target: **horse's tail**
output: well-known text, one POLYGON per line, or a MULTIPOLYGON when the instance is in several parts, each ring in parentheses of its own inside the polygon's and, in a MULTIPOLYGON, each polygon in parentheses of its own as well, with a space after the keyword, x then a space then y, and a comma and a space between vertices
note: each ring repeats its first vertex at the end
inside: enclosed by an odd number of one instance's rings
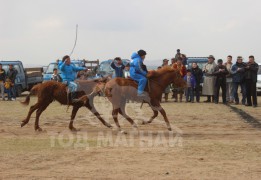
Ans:
POLYGON ((30 96, 32 95, 36 95, 37 93, 39 88, 39 84, 34 86, 33 87, 30 91, 28 95, 26 96, 25 101, 21 102, 20 103, 26 106, 29 105, 30 101, 30 96))

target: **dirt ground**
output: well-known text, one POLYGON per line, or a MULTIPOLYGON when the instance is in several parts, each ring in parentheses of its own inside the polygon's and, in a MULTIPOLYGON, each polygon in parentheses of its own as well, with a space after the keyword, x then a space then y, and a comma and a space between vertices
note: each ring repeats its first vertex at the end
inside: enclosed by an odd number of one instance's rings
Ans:
MULTIPOLYGON (((99 96, 95 100, 95 106, 105 119, 113 125, 113 129, 105 128, 86 108, 81 108, 77 115, 75 127, 80 129, 77 133, 71 133, 68 129, 71 107, 67 113, 66 106, 62 106, 55 102, 41 115, 40 124, 43 132, 34 132, 34 113, 29 124, 21 128, 20 123, 26 116, 30 106, 24 107, 18 102, 0 102, 0 179, 124 179, 261 179, 261 130, 260 123, 261 107, 253 108, 240 105, 230 107, 222 104, 202 103, 161 103, 167 113, 173 129, 172 133, 168 132, 161 114, 150 124, 141 126, 141 120, 148 120, 152 113, 146 104, 140 110, 140 104, 129 103, 127 109, 128 114, 134 118, 139 127, 139 131, 133 129, 125 119, 120 118, 120 123, 127 134, 118 132, 111 117, 111 107, 107 100, 99 96)), ((32 98, 30 105, 35 102, 37 98, 32 98)), ((259 96, 259 105, 261 101, 259 96)))

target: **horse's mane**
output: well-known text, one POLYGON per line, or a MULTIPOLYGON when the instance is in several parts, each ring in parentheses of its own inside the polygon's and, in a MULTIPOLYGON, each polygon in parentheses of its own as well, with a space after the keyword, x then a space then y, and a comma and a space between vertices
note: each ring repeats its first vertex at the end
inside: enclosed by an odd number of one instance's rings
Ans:
POLYGON ((155 78, 167 73, 172 72, 178 72, 178 70, 174 69, 170 66, 165 66, 160 69, 152 71, 150 71, 150 75, 148 75, 152 78, 155 78))

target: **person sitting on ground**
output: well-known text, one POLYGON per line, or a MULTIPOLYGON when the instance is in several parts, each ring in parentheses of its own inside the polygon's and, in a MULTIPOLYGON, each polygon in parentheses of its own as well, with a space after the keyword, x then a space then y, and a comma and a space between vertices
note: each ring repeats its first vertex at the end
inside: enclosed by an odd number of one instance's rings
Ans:
POLYGON ((88 69, 84 67, 76 67, 75 65, 71 64, 71 61, 70 56, 66 55, 67 56, 64 56, 61 63, 59 63, 58 67, 61 73, 62 77, 62 82, 68 86, 69 93, 71 93, 71 99, 72 103, 73 101, 76 97, 76 93, 78 86, 75 82, 74 82, 76 78, 75 73, 79 71, 86 70, 88 69))
POLYGON ((187 88, 185 89, 186 101, 186 102, 190 102, 189 101, 193 103, 194 103, 194 90, 196 87, 196 82, 195 78, 191 72, 191 71, 189 68, 187 71, 187 75, 185 75, 184 80, 185 80, 187 84, 187 88))
POLYGON ((58 73, 58 71, 56 67, 55 69, 54 67, 52 76, 51 80, 54 81, 58 82, 62 82, 62 78, 61 77, 58 73))
POLYGON ((236 105, 240 104, 239 103, 238 91, 238 87, 240 86, 242 94, 242 100, 241 102, 244 106, 246 102, 246 90, 244 78, 245 68, 246 64, 243 61, 243 60, 242 56, 239 56, 238 55, 236 64, 233 65, 231 71, 232 76, 233 90, 233 95, 235 102, 236 105))
POLYGON ((8 97, 8 101, 11 101, 11 93, 12 83, 11 79, 7 77, 4 84, 5 92, 7 93, 8 97))
POLYGON ((249 57, 249 61, 246 65, 245 69, 245 73, 246 89, 247 102, 246 106, 250 106, 257 107, 257 93, 256 91, 257 75, 259 67, 258 65, 255 61, 255 59, 253 55, 252 55, 250 56, 249 57), (252 102, 253 99, 253 104, 252 102))
POLYGON ((139 50, 136 54, 136 52, 132 54, 131 58, 132 60, 130 64, 130 77, 134 80, 138 82, 138 91, 137 95, 140 97, 144 97, 148 96, 144 93, 145 86, 146 88, 147 80, 147 75, 148 73, 145 68, 143 62, 145 58, 147 53, 143 50, 139 50))
POLYGON ((116 57, 112 63, 111 62, 111 66, 115 71, 115 77, 120 77, 122 78, 124 76, 123 71, 125 68, 125 66, 124 66, 122 61, 120 57, 116 57))
POLYGON ((222 90, 222 98, 223 104, 226 104, 227 100, 226 102, 226 77, 229 73, 225 65, 223 65, 223 60, 221 59, 218 60, 218 65, 215 67, 213 75, 214 74, 216 76, 215 93, 215 102, 217 105, 219 101, 219 97, 220 87, 222 90))
POLYGON ((203 74, 202 70, 199 67, 195 61, 193 64, 192 62, 192 67, 191 72, 195 78, 196 84, 195 90, 196 102, 200 102, 200 90, 201 86, 200 85, 202 80, 203 74))

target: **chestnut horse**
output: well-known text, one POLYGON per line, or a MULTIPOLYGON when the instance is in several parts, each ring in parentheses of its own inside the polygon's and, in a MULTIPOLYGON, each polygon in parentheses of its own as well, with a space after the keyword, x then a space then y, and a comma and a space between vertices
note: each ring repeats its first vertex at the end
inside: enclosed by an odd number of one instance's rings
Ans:
MULTIPOLYGON (((27 96, 25 101, 20 103, 28 105, 30 101, 30 95, 37 95, 38 99, 37 103, 31 106, 26 119, 21 122, 21 127, 25 126, 28 122, 33 112, 36 111, 35 130, 41 131, 42 130, 39 125, 39 118, 41 114, 53 101, 57 101, 63 105, 72 105, 73 107, 71 115, 71 119, 69 125, 69 129, 76 132, 76 128, 74 128, 73 124, 76 114, 80 107, 84 106, 90 110, 105 126, 111 128, 111 125, 104 120, 96 110, 93 104, 93 99, 96 94, 91 94, 88 98, 88 102, 84 104, 79 101, 75 102, 71 102, 71 97, 68 98, 67 89, 66 85, 59 82, 49 81, 44 83, 36 85, 32 88, 30 92, 27 96)), ((93 81, 83 80, 78 80, 77 82, 79 86, 79 91, 76 93, 78 98, 87 94, 90 94, 95 86, 103 81, 106 81, 106 79, 101 79, 93 81)))
MULTIPOLYGON (((148 83, 144 91, 147 92, 147 98, 140 100, 137 96, 137 88, 138 84, 134 81, 130 79, 116 78, 111 80, 105 84, 104 83, 104 88, 95 89, 97 90, 104 91, 105 95, 112 104, 113 108, 112 114, 115 124, 121 132, 121 128, 118 121, 118 112, 131 123, 133 127, 137 127, 133 119, 128 116, 125 111, 126 101, 127 99, 137 101, 144 102, 148 102, 153 111, 153 115, 149 121, 143 121, 143 124, 147 124, 152 122, 158 115, 158 110, 162 115, 166 123, 168 130, 171 131, 171 127, 165 111, 161 106, 160 101, 162 97, 162 93, 168 85, 173 83, 179 87, 187 87, 185 82, 178 71, 168 66, 156 71, 149 71, 148 76, 148 83)), ((88 97, 83 95, 79 100, 84 102, 88 102, 88 97)))

